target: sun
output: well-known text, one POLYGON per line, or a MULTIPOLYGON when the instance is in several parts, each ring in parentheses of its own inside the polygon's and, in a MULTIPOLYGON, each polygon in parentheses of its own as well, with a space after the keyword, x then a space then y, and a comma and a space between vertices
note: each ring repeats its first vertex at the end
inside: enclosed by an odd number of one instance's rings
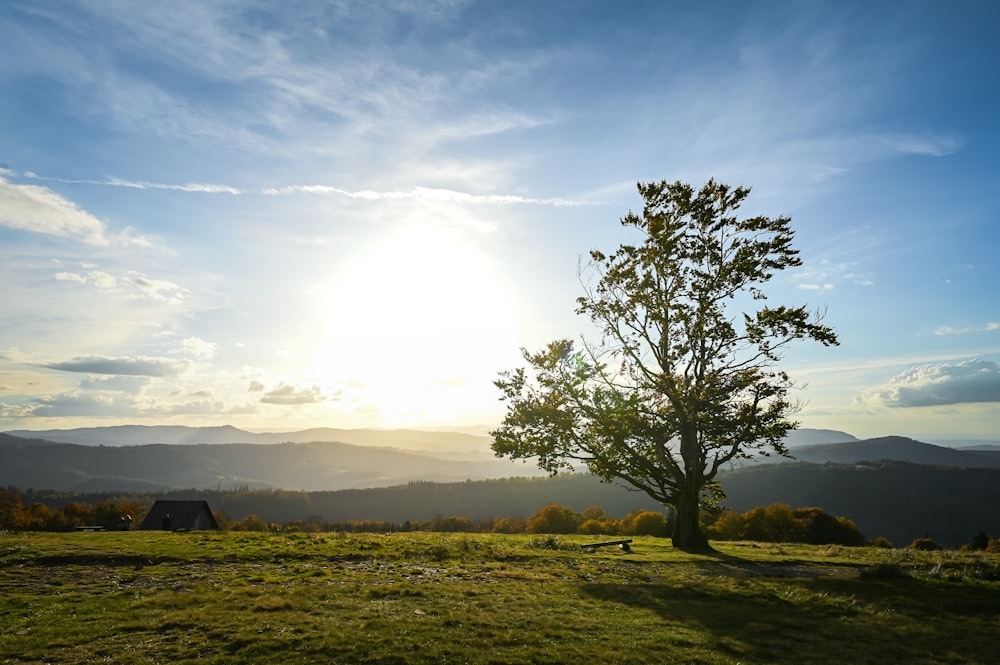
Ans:
POLYGON ((516 316, 505 293, 501 270, 458 229, 424 225, 410 225, 370 246, 362 255, 341 270, 330 297, 327 331, 315 355, 315 367, 328 383, 339 385, 353 406, 377 415, 382 425, 414 425, 465 417, 481 404, 495 405, 497 397, 492 381, 498 371, 509 366, 517 354, 516 316))

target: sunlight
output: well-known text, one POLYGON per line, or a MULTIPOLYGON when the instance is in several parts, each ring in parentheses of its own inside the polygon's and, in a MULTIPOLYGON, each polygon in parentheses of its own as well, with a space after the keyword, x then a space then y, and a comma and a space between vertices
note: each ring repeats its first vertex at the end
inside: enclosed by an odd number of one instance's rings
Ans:
POLYGON ((332 292, 326 334, 315 354, 315 370, 328 384, 340 386, 353 408, 377 413, 385 426, 456 419, 473 405, 496 392, 491 379, 516 356, 515 315, 503 291, 497 269, 457 230, 426 225, 410 225, 371 247, 343 270, 332 292))

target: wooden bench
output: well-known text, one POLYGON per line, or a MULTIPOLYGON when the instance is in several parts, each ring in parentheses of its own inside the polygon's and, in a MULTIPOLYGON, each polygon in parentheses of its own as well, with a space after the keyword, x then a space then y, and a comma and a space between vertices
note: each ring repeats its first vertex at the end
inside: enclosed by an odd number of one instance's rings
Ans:
POLYGON ((630 552, 631 548, 628 544, 632 542, 632 539, 623 539, 621 540, 617 540, 585 544, 581 546, 584 551, 589 552, 594 552, 600 547, 617 545, 623 552, 630 552))
POLYGON ((92 526, 77 526, 76 529, 78 531, 104 531, 106 527, 98 525, 92 526))

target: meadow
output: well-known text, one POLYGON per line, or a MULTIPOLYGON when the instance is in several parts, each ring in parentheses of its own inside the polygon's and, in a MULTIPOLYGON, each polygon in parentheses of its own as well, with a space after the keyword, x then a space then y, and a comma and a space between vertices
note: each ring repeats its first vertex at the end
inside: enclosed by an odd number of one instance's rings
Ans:
POLYGON ((716 556, 689 555, 671 548, 669 539, 636 537, 629 553, 612 547, 583 552, 588 536, 411 533, 373 534, 103 532, 0 534, 0 663, 332 663, 404 665, 414 663, 564 663, 586 661, 609 663, 994 663, 1000 629, 1000 554, 718 542, 716 556))

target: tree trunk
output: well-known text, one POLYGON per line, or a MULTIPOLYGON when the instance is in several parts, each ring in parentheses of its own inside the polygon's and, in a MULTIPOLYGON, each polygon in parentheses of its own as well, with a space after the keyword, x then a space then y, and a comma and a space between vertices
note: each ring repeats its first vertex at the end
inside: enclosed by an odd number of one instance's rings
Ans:
POLYGON ((697 553, 713 552, 714 551, 700 527, 700 489, 692 488, 686 484, 677 495, 672 541, 674 547, 686 552, 697 553))

